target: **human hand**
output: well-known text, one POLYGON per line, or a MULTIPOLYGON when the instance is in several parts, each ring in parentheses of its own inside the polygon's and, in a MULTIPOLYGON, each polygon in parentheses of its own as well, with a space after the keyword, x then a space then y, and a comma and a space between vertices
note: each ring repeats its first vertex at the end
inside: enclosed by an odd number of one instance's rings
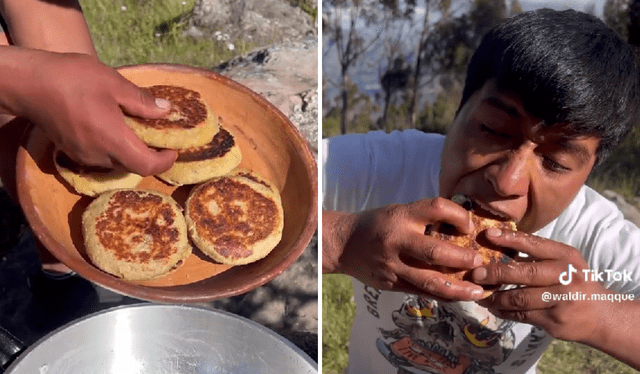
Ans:
POLYGON ((123 167, 130 171, 144 176, 156 174, 169 170, 178 154, 171 150, 155 150, 145 145, 125 123, 123 113, 146 118, 158 118, 166 114, 169 104, 161 101, 159 106, 151 95, 96 59, 82 54, 60 54, 32 50, 29 62, 30 76, 23 82, 15 82, 21 86, 21 91, 13 99, 13 114, 27 118, 45 131, 49 138, 71 158, 82 164, 110 168, 123 167))
POLYGON ((471 269, 482 264, 481 256, 474 250, 453 245, 424 234, 426 226, 437 221, 450 223, 464 233, 473 231, 473 225, 466 210, 452 201, 439 198, 411 203, 388 206, 354 215, 347 215, 335 223, 344 233, 343 248, 337 260, 337 271, 351 275, 366 284, 380 289, 419 294, 442 300, 477 300, 482 298, 485 292, 480 286, 464 281, 455 280, 438 271, 429 269, 429 265, 439 265, 463 269, 471 269))
POLYGON ((588 267, 578 250, 568 245, 521 232, 495 229, 487 229, 486 234, 487 239, 496 245, 526 253, 529 257, 520 259, 506 264, 492 264, 474 269, 471 275, 474 282, 487 285, 511 284, 525 286, 518 288, 496 292, 478 303, 500 318, 527 323, 540 327, 557 339, 585 342, 595 335, 602 309, 609 306, 610 302, 590 300, 592 294, 602 295, 610 293, 596 281, 585 281, 584 271, 588 267), (560 274, 569 271, 569 263, 576 270, 571 277, 571 282, 566 285, 560 284, 560 274), (574 295, 574 301, 569 297, 562 298, 563 295, 574 295))

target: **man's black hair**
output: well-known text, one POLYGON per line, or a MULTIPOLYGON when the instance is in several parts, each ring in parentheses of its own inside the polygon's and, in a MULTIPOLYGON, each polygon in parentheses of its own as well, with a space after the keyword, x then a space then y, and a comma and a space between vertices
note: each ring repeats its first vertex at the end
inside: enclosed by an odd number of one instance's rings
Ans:
POLYGON ((470 62, 460 107, 490 79, 497 78, 497 85, 500 90, 518 94, 528 114, 542 119, 545 126, 560 126, 570 136, 596 136, 601 139, 598 150, 597 165, 604 160, 638 120, 640 113, 640 76, 631 47, 609 27, 596 17, 572 10, 556 11, 549 9, 541 9, 515 16, 490 31, 483 39, 470 62))

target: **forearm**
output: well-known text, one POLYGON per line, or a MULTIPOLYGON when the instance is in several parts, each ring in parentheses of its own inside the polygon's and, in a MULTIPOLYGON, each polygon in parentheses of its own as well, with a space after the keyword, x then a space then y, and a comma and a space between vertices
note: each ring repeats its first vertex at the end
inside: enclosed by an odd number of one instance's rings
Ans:
POLYGON ((334 211, 322 211, 322 269, 323 273, 335 273, 340 272, 340 258, 349 239, 350 234, 353 230, 355 220, 354 216, 346 213, 334 211))
POLYGON ((24 115, 23 105, 26 97, 32 97, 43 83, 38 74, 38 64, 43 63, 43 58, 52 53, 37 50, 27 49, 11 46, 0 46, 0 90, 3 94, 0 97, 0 113, 18 116, 24 115))
POLYGON ((603 309, 597 313, 597 319, 598 327, 595 335, 583 343, 604 352, 633 367, 640 370, 640 355, 638 355, 638 347, 640 347, 640 302, 636 301, 630 301, 614 302, 602 301, 603 309))
POLYGON ((0 0, 0 11, 8 26, 8 32, 13 45, 25 48, 38 49, 56 52, 71 52, 89 54, 96 57, 96 53, 87 24, 82 13, 79 3, 75 0, 0 0))

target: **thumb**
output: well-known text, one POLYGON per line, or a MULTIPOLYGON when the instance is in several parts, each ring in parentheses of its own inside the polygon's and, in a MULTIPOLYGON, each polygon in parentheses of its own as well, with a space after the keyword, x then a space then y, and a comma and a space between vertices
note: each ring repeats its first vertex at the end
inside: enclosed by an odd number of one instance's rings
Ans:
POLYGON ((120 90, 121 94, 117 98, 118 102, 124 113, 133 116, 144 118, 159 118, 167 114, 171 106, 170 102, 161 98, 156 98, 146 89, 137 86, 123 77, 123 81, 120 90))
POLYGON ((113 150, 113 155, 117 155, 116 161, 129 171, 144 176, 155 175, 166 171, 171 168, 177 158, 178 154, 175 150, 166 149, 158 150, 149 147, 139 139, 129 127, 123 124, 123 132, 124 142, 119 143, 116 149, 113 150))

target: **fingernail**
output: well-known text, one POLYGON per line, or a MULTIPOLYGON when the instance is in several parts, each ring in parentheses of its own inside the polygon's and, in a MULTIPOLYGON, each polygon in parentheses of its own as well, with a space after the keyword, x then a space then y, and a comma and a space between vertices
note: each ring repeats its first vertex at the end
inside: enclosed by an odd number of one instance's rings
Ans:
POLYGON ((471 293, 471 295, 472 299, 476 300, 480 300, 484 298, 485 291, 481 288, 475 288, 471 293))
POLYGON ((501 235, 502 234, 502 230, 498 228, 488 228, 486 231, 486 235, 488 236, 497 237, 501 235))
POLYGON ((483 298, 484 299, 490 296, 495 292, 493 291, 484 291, 483 298))
POLYGON ((479 281, 484 280, 487 276, 487 272, 486 268, 482 267, 480 268, 475 268, 477 269, 473 270, 472 277, 474 281, 479 281))
POLYGON ((481 266, 483 264, 483 260, 481 255, 477 254, 476 254, 474 258, 473 265, 476 267, 481 266))
POLYGON ((160 98, 156 98, 155 101, 157 107, 163 109, 168 109, 171 107, 171 103, 165 99, 160 98))

